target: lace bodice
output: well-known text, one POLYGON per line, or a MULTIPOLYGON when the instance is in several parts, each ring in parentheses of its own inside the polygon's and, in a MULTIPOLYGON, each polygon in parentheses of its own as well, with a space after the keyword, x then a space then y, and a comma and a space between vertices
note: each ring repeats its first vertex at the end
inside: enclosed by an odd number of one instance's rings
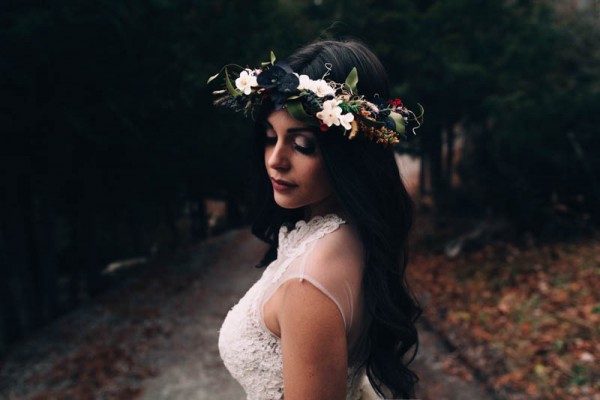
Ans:
MULTIPOLYGON (((307 222, 299 220, 291 230, 284 226, 280 228, 277 258, 266 269, 261 277, 228 313, 221 328, 219 338, 219 350, 225 365, 234 378, 240 383, 246 392, 248 400, 261 399, 281 399, 283 395, 283 368, 280 338, 269 331, 264 323, 262 311, 263 305, 283 282, 296 278, 309 281, 335 302, 341 312, 348 336, 353 333, 360 322, 360 283, 363 269, 357 268, 341 271, 331 271, 326 268, 311 263, 310 255, 320 243, 329 240, 326 236, 337 230, 345 221, 335 214, 315 217, 307 222)), ((347 399, 360 399, 360 379, 354 377, 356 368, 351 359, 349 363, 347 386, 347 399)))

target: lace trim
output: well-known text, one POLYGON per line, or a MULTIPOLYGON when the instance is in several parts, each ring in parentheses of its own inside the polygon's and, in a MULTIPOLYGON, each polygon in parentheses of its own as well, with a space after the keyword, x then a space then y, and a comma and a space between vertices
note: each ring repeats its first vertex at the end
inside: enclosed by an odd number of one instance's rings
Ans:
POLYGON ((308 244, 314 240, 321 238, 326 234, 335 231, 339 226, 345 222, 342 218, 335 214, 328 214, 324 216, 317 216, 308 221, 300 220, 296 222, 295 226, 291 231, 285 225, 280 228, 279 235, 279 249, 282 255, 287 257, 291 255, 296 255, 302 253, 308 244))
POLYGON ((296 222, 294 229, 290 230, 285 226, 281 227, 279 233, 278 258, 285 258, 285 261, 279 267, 277 271, 272 278, 272 282, 276 282, 283 274, 294 259, 305 252, 309 244, 338 229, 340 225, 347 222, 335 214, 328 214, 324 216, 317 216, 308 221, 300 220, 296 222))

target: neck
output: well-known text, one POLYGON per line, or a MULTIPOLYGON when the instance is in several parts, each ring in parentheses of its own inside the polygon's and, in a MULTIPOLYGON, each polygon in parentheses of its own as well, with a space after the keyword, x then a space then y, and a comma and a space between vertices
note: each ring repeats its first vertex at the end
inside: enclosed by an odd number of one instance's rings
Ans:
POLYGON ((316 216, 323 216, 327 214, 334 213, 340 215, 342 209, 336 196, 332 194, 321 201, 321 202, 305 207, 304 213, 304 217, 306 221, 311 219, 316 216))

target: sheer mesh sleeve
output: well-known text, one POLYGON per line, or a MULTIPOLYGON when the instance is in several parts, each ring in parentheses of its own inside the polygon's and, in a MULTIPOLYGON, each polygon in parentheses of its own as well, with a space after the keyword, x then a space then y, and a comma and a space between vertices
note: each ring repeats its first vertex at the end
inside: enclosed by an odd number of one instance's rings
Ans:
POLYGON ((311 242, 306 248, 305 252, 291 260, 284 260, 280 262, 289 264, 272 266, 284 271, 276 277, 265 291, 259 307, 261 322, 263 318, 262 311, 264 305, 282 284, 292 279, 297 279, 301 282, 308 282, 317 288, 335 303, 340 312, 343 319, 347 335, 351 336, 359 324, 362 315, 361 290, 361 284, 363 268, 363 261, 362 246, 348 226, 342 226, 338 230, 311 242))

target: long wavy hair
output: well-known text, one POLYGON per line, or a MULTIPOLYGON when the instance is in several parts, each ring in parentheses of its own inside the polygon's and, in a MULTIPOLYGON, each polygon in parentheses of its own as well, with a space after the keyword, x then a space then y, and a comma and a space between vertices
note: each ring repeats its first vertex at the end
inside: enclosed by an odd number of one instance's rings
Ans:
MULTIPOLYGON (((402 182, 392 149, 367 140, 349 140, 341 134, 316 132, 316 136, 330 181, 345 212, 358 228, 365 252, 365 266, 362 284, 367 315, 368 326, 359 345, 362 350, 360 359, 371 384, 380 395, 396 397, 413 397, 417 375, 408 368, 418 350, 418 337, 415 323, 421 313, 421 309, 408 287, 405 279, 408 251, 408 234, 413 221, 413 203, 402 182)), ((321 41, 310 44, 295 52, 285 60, 296 73, 308 75, 312 79, 320 79, 327 71, 326 64, 332 67, 327 78, 342 83, 354 66, 358 72, 358 93, 372 99, 377 96, 389 98, 389 82, 384 68, 376 56, 362 42, 352 41, 321 41)), ((279 228, 284 224, 293 224, 304 216, 303 209, 290 210, 279 207, 274 201, 272 188, 264 166, 264 127, 260 122, 271 111, 266 107, 259 116, 255 129, 255 152, 259 170, 258 181, 257 217, 252 227, 253 234, 271 245, 259 266, 266 266, 276 258, 279 228)))

